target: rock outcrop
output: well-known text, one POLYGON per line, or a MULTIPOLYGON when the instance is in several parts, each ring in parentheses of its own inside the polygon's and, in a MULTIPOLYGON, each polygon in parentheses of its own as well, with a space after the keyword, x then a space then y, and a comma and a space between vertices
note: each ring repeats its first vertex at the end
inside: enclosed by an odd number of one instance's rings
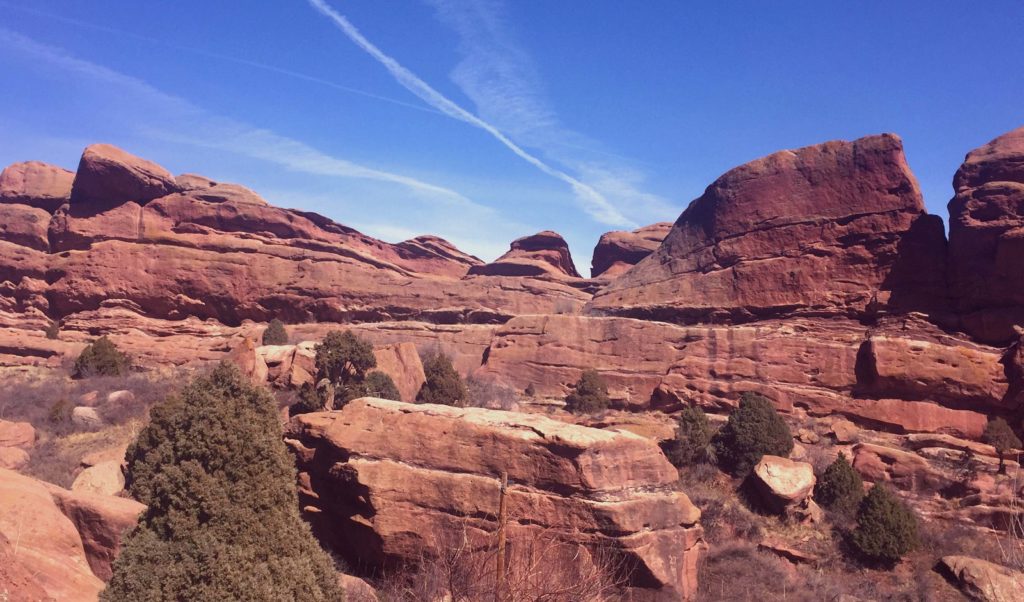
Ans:
POLYGON ((492 263, 469 267, 469 274, 491 276, 542 276, 579 278, 567 243, 557 232, 544 231, 536 234, 517 239, 511 243, 510 250, 492 263))
POLYGON ((96 208, 121 205, 130 202, 142 205, 157 198, 168 195, 178 190, 173 176, 164 168, 152 162, 139 158, 111 145, 95 144, 86 148, 81 158, 71 191, 71 203, 80 207, 96 208))
POLYGON ((816 481, 813 468, 810 464, 776 456, 765 455, 755 466, 751 474, 752 487, 765 507, 771 511, 791 519, 802 520, 818 520, 824 515, 811 498, 816 481))
POLYGON ((93 493, 68 491, 55 486, 47 486, 57 505, 63 513, 75 526, 81 538, 88 563, 94 575, 105 581, 112 577, 112 564, 119 553, 123 537, 137 524, 139 517, 147 506, 128 498, 93 493))
POLYGON ((1024 599, 1024 574, 990 562, 966 556, 945 556, 940 561, 936 569, 948 576, 962 591, 973 599, 983 602, 1012 602, 1024 599))
POLYGON ((0 172, 0 205, 15 204, 23 205, 43 210, 51 214, 70 200, 72 184, 75 176, 74 172, 38 161, 29 161, 10 165, 0 172))
POLYGON ((667 222, 661 222, 631 231, 614 231, 603 234, 594 250, 591 266, 591 278, 614 279, 630 269, 657 249, 668 234, 674 224, 667 222))
POLYGON ((613 432, 572 425, 533 414, 403 403, 366 398, 348 403, 341 411, 300 415, 291 421, 286 436, 299 461, 301 497, 323 538, 347 543, 337 551, 347 555, 351 566, 377 571, 434 555, 445 538, 458 537, 485 547, 495 531, 501 472, 508 473, 508 531, 512 548, 542 536, 552 536, 568 545, 579 546, 578 562, 591 563, 600 549, 635 568, 627 586, 639 600, 680 600, 695 594, 695 569, 703 547, 698 511, 684 494, 670 487, 678 477, 654 441, 626 432, 613 432))
POLYGON ((954 179, 955 197, 949 202, 949 279, 956 306, 966 331, 982 342, 1004 344, 1016 338, 1012 326, 1024 324, 1024 291, 1018 284, 1024 277, 1024 127, 1008 133, 969 153, 954 179))
MULTIPOLYGON (((0 469, 0 544, 0 564, 13 574, 23 576, 15 584, 12 599, 31 599, 22 588, 37 594, 41 589, 49 599, 72 602, 94 602, 104 583, 91 571, 80 535, 72 522, 61 511, 44 483, 8 470, 0 469)), ((0 583, 0 593, 7 584, 0 583)))
POLYGON ((904 157, 900 138, 887 134, 846 142, 830 142, 793 151, 782 151, 734 169, 722 176, 685 210, 657 250, 596 295, 588 307, 590 314, 640 317, 678 323, 738 323, 795 315, 861 316, 891 306, 905 310, 940 301, 944 294, 944 242, 941 220, 925 214, 922 198, 904 157), (902 265, 901 248, 913 247, 906 264, 902 265), (930 254, 923 251, 930 243, 935 247, 930 254))

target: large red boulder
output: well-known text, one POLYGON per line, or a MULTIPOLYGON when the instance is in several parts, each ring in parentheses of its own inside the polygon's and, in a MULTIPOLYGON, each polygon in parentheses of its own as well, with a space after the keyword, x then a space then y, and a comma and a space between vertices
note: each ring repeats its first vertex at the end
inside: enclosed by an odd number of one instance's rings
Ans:
POLYGON ((681 323, 704 322, 741 322, 798 314, 859 316, 896 302, 901 306, 922 299, 932 301, 942 297, 944 250, 940 222, 927 218, 917 183, 906 162, 899 137, 887 133, 850 142, 829 142, 796 150, 779 152, 731 170, 717 180, 681 215, 659 249, 597 294, 588 308, 592 314, 633 316, 681 323), (907 238, 914 243, 914 270, 899 270, 900 251, 907 238), (904 273, 910 282, 892 278, 893 271, 904 273), (931 244, 937 248, 922 256, 921 247, 931 244))
MULTIPOLYGON (((49 599, 72 602, 95 601, 104 583, 91 571, 81 537, 73 523, 59 509, 45 483, 5 469, 0 469, 0 558, 7 572, 17 575, 31 575, 31 580, 26 578, 13 585, 18 588, 24 587, 32 592, 45 591, 49 599)), ((15 589, 12 599, 34 599, 21 596, 25 593, 15 589)))
POLYGON ((60 509, 74 524, 81 538, 88 563, 94 575, 107 582, 112 576, 112 564, 120 550, 122 540, 129 531, 135 527, 142 512, 146 509, 145 505, 128 498, 78 491, 68 491, 55 486, 48 486, 54 501, 60 509))
POLYGON ((965 330, 981 341, 1003 345, 1016 338, 1012 326, 1024 323, 1024 287, 1019 286, 1024 277, 1024 127, 1004 135, 969 153, 954 179, 955 197, 949 202, 949 277, 951 290, 965 330))
POLYGON ((45 210, 25 205, 11 204, 0 204, 0 240, 45 252, 49 250, 48 229, 51 217, 45 210))
POLYGON ((704 548, 698 510, 674 485, 679 476, 654 441, 631 433, 601 430, 565 423, 535 414, 397 402, 366 398, 349 402, 341 411, 300 415, 291 421, 285 439, 297 455, 301 498, 324 539, 360 570, 386 570, 436 555, 447 543, 457 540, 472 548, 488 549, 496 529, 500 474, 507 473, 508 540, 513 551, 550 537, 575 552, 568 557, 585 571, 599 552, 616 565, 631 569, 623 584, 637 600, 678 600, 691 598, 696 590, 696 567, 704 548))
POLYGON ((0 204, 20 204, 42 209, 51 213, 69 201, 75 173, 62 168, 37 161, 28 161, 9 165, 0 174, 0 204))
POLYGON ((557 232, 544 231, 536 234, 520 238, 512 242, 509 251, 490 264, 472 266, 469 270, 469 275, 504 276, 546 276, 579 278, 567 243, 557 232))
POLYGON ((610 279, 620 276, 649 255, 658 248, 671 229, 673 224, 668 222, 661 222, 631 231, 614 231, 603 234, 594 250, 591 266, 591 278, 601 277, 610 279))
POLYGON ((173 176, 163 167, 107 144, 95 144, 86 148, 81 158, 71 191, 71 204, 105 207, 115 206, 130 201, 141 204, 177 191, 173 176))

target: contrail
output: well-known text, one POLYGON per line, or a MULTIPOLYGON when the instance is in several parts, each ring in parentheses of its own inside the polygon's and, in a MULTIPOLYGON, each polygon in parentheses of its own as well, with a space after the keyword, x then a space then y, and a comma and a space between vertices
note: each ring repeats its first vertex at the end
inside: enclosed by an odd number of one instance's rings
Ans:
POLYGON ((449 116, 484 130, 519 157, 547 174, 569 184, 590 215, 600 222, 615 226, 637 227, 634 223, 623 215, 597 191, 588 185, 557 169, 548 165, 519 146, 495 127, 447 98, 369 41, 342 15, 336 11, 323 0, 308 0, 311 6, 333 22, 349 39, 383 65, 400 84, 427 103, 449 116))
POLYGON ((237 64, 321 85, 345 92, 432 114, 444 114, 435 109, 340 84, 323 78, 283 68, 238 57, 205 50, 198 48, 165 41, 131 32, 68 17, 27 7, 13 5, 0 0, 0 7, 11 9, 78 27, 134 39, 151 44, 237 64))

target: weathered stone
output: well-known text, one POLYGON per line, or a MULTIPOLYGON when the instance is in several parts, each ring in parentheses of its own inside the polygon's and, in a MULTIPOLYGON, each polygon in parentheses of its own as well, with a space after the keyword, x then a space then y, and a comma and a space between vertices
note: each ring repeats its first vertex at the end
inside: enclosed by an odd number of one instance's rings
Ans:
POLYGON ((614 279, 627 271, 657 249, 672 228, 672 223, 661 222, 629 232, 623 231, 614 231, 603 234, 594 250, 591 266, 591 278, 614 279))
POLYGON ((967 595, 982 602, 1016 602, 1024 598, 1024 573, 1012 570, 1006 567, 968 556, 944 556, 935 568, 948 576, 967 595))
POLYGON ((0 172, 0 204, 20 204, 44 210, 51 214, 63 205, 69 202, 74 177, 74 173, 65 169, 37 161, 29 161, 10 165, 0 172))
POLYGON ((339 574, 338 579, 338 583, 345 595, 345 602, 378 602, 379 598, 375 589, 368 583, 364 580, 354 576, 346 574, 339 574))
POLYGON ((508 472, 508 505, 511 542, 550 533, 569 544, 591 550, 599 545, 636 566, 645 577, 626 586, 649 599, 677 600, 694 594, 696 563, 703 547, 698 521, 700 513, 683 493, 671 490, 678 476, 654 441, 636 435, 575 426, 538 415, 469 408, 411 404, 366 398, 348 403, 341 411, 300 415, 289 424, 287 439, 298 457, 303 503, 316 508, 317 526, 349 544, 337 551, 350 555, 351 566, 380 568, 421 557, 448 534, 467 532, 473 541, 485 541, 494 530, 499 474, 508 472))
POLYGON ((30 449, 34 446, 36 438, 36 433, 34 428, 29 422, 16 422, 0 420, 0 447, 13 447, 25 449, 30 449))
POLYGON ((82 429, 97 429, 102 427, 104 423, 96 408, 87 406, 77 406, 72 409, 71 416, 72 424, 76 427, 82 429))
POLYGON ((401 401, 414 402, 419 391, 426 379, 420 357, 415 345, 411 343, 397 343, 373 348, 377 364, 375 369, 385 373, 392 378, 401 396, 401 401))
POLYGON ((751 474, 752 483, 765 507, 780 515, 801 520, 806 518, 817 519, 820 513, 810 498, 816 482, 813 466, 807 463, 799 462, 776 456, 765 455, 755 466, 751 474))
POLYGON ((82 540, 86 557, 93 574, 107 582, 112 576, 111 565, 118 555, 123 537, 131 529, 135 526, 141 513, 146 509, 145 505, 128 498, 118 497, 83 491, 68 491, 58 487, 47 485, 57 505, 75 526, 82 540))
POLYGON ((50 219, 50 214, 41 209, 27 206, 0 203, 0 239, 14 244, 45 252, 49 251, 48 231, 50 219))
POLYGON ((125 485, 125 480, 120 461, 112 460, 102 462, 86 468, 77 476, 71 486, 71 491, 78 492, 92 493, 101 495, 112 496, 117 494, 123 490, 125 485))
POLYGON ((854 423, 848 420, 841 420, 834 420, 830 427, 830 431, 837 443, 846 444, 855 442, 860 430, 854 423))
POLYGON ((22 448, 14 447, 6 447, 0 446, 0 468, 16 470, 20 469, 28 463, 30 459, 29 453, 22 448))
POLYGON ((104 584, 91 572, 81 538, 74 525, 59 509, 44 483, 8 470, 0 469, 0 552, 5 550, 3 566, 12 572, 32 575, 31 588, 37 593, 41 589, 53 600, 73 602, 94 602, 104 584), (9 544, 4 550, 3 539, 9 544))
POLYGON ((890 482, 901 489, 914 491, 926 489, 938 490, 951 484, 951 481, 934 468, 922 457, 914 453, 894 448, 867 443, 858 443, 853 448, 853 468, 858 471, 867 482, 890 482))
POLYGON ((172 175, 159 165, 135 156, 113 146, 104 144, 95 144, 86 148, 79 163, 71 191, 71 203, 79 206, 108 207, 130 202, 141 204, 175 192, 177 188, 172 175))
POLYGON ((933 254, 914 252, 914 259, 925 257, 927 265, 904 271, 898 266, 903 239, 917 239, 917 230, 942 230, 926 216, 920 192, 905 160, 899 138, 888 133, 848 142, 830 142, 797 150, 776 153, 727 172, 686 209, 656 252, 596 294, 586 310, 591 314, 633 316, 679 323, 710 322, 743 322, 798 314, 865 315, 879 304, 903 307, 926 291, 943 296, 944 268, 942 237, 924 236, 939 245, 933 254), (895 271, 906 277, 894 280, 889 278, 895 271))
POLYGON ((949 273, 950 287, 964 327, 975 338, 988 343, 1005 344, 1016 338, 1013 325, 1024 324, 1024 292, 1018 284, 1024 277, 1024 155, 1024 127, 999 137, 969 153, 954 178, 955 197, 949 202, 949 273))
POLYGON ((492 263, 472 266, 468 270, 468 275, 503 276, 547 276, 580 278, 573 263, 568 245, 558 232, 544 231, 539 233, 517 239, 511 243, 510 250, 492 263))

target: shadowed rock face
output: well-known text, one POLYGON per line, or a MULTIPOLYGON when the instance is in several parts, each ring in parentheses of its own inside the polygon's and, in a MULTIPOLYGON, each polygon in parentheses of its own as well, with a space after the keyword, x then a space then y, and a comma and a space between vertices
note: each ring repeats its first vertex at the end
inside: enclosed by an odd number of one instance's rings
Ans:
POLYGON ((696 566, 704 547, 698 511, 684 494, 672 489, 678 475, 653 441, 627 432, 613 432, 573 425, 531 414, 397 402, 366 398, 348 403, 341 411, 300 415, 291 421, 285 439, 298 456, 302 503, 317 510, 312 515, 322 538, 345 543, 338 551, 349 556, 351 566, 370 571, 385 570, 403 561, 416 561, 463 534, 472 542, 483 542, 495 532, 500 473, 508 472, 509 541, 514 546, 546 534, 583 550, 576 561, 589 564, 595 551, 604 550, 636 569, 628 586, 637 600, 681 600, 695 594, 696 566))
POLYGON ((954 179, 955 196, 950 202, 949 278, 957 310, 961 313, 964 330, 985 343, 1005 344, 1015 338, 1012 326, 1024 323, 1024 264, 1024 127, 1008 133, 969 153, 954 179))
MULTIPOLYGON (((886 305, 905 285, 890 280, 903 240, 920 228, 915 244, 942 243, 935 228, 915 226, 926 217, 917 184, 906 163, 898 136, 885 134, 847 142, 830 142, 793 151, 782 151, 729 171, 715 182, 680 216, 659 249, 595 296, 588 309, 594 315, 623 315, 683 323, 706 322, 741 322, 794 315, 861 315, 872 305, 886 305)), ((921 264, 911 271, 921 283, 943 284, 941 245, 932 256, 917 252, 921 264)))
POLYGON ((512 242, 509 251, 490 264, 472 266, 468 272, 472 275, 501 276, 547 276, 580 278, 572 259, 567 242, 557 232, 544 231, 536 234, 520 238, 512 242))
POLYGON ((623 231, 614 231, 603 234, 594 250, 591 266, 591 277, 616 278, 656 250, 672 228, 672 224, 668 222, 661 222, 629 232, 623 231))

